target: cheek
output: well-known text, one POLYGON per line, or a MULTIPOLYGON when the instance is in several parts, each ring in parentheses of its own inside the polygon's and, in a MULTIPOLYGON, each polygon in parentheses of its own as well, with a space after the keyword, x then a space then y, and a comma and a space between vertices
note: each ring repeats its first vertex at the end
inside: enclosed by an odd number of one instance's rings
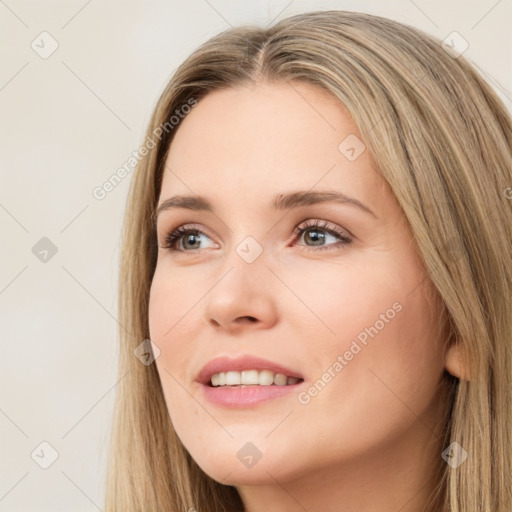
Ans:
POLYGON ((430 416, 432 404, 439 390, 438 385, 443 372, 440 340, 436 340, 439 311, 427 297, 429 283, 413 264, 408 262, 385 262, 335 269, 317 264, 314 274, 297 272, 295 268, 283 279, 308 306, 309 311, 298 301, 284 313, 299 322, 300 329, 301 351, 306 354, 312 380, 310 388, 302 398, 303 414, 309 418, 324 418, 322 428, 332 429, 333 438, 340 426, 361 440, 361 447, 387 436, 398 435, 420 415, 430 416), (368 425, 364 432, 360 431, 362 425, 368 425))
POLYGON ((157 266, 151 285, 148 309, 148 319, 150 335, 151 339, 156 342, 164 336, 166 331, 173 325, 171 323, 177 303, 175 294, 170 293, 169 287, 171 283, 166 284, 163 273, 157 266))
MULTIPOLYGON (((182 291, 182 283, 176 278, 171 279, 169 272, 157 269, 151 286, 148 310, 148 320, 150 337, 160 350, 160 356, 155 360, 166 396, 172 392, 172 396, 181 396, 179 392, 177 394, 175 387, 179 387, 178 382, 184 382, 186 377, 185 370, 189 365, 191 350, 193 351, 196 337, 187 328, 192 321, 197 324, 198 319, 193 317, 198 313, 193 307, 198 299, 194 294, 187 294, 182 291)), ((168 406, 172 405, 168 402, 168 406)))
POLYGON ((173 341, 173 345, 183 339, 181 332, 178 338, 177 333, 190 321, 190 317, 197 313, 194 307, 207 290, 205 283, 203 291, 200 280, 191 278, 186 272, 178 271, 173 271, 164 264, 159 264, 156 269, 151 285, 148 310, 148 319, 151 339, 156 342, 159 340, 168 346, 171 339, 173 341))
POLYGON ((338 263, 302 260, 291 261, 289 265, 281 267, 279 274, 286 286, 282 288, 279 305, 286 309, 281 313, 290 325, 307 323, 309 327, 308 331, 299 330, 299 341, 305 344, 304 350, 310 351, 311 335, 321 338, 328 348, 343 350, 345 341, 362 333, 364 337, 364 329, 380 320, 380 315, 395 316, 396 310, 399 306, 392 307, 403 298, 407 283, 401 282, 397 269, 383 261, 374 261, 369 257, 356 261, 348 255, 346 259, 340 259, 338 263))
MULTIPOLYGON (((179 319, 184 316, 182 299, 181 303, 177 298, 179 294, 175 293, 176 288, 173 282, 166 278, 161 271, 156 270, 151 287, 148 311, 148 316, 150 339, 160 348, 160 355, 155 361, 162 385, 164 397, 169 415, 173 424, 180 418, 179 412, 187 401, 177 381, 182 381, 182 376, 177 374, 177 370, 185 363, 183 347, 179 347, 184 337, 175 337, 180 327, 179 319)), ((190 408, 186 415, 198 414, 190 408)))
POLYGON ((336 336, 325 338, 314 349, 322 355, 320 363, 323 373, 317 373, 315 382, 303 401, 309 401, 304 412, 309 417, 324 417, 332 435, 331 440, 340 451, 344 449, 343 441, 334 433, 342 426, 344 436, 359 441, 352 446, 355 450, 397 439, 419 419, 434 431, 438 417, 436 398, 440 391, 439 384, 443 371, 441 344, 436 341, 437 331, 435 327, 436 313, 425 299, 422 286, 409 295, 409 290, 390 292, 390 288, 373 287, 359 292, 358 299, 353 301, 344 300, 344 309, 339 313, 337 322, 333 323, 337 332, 336 336))

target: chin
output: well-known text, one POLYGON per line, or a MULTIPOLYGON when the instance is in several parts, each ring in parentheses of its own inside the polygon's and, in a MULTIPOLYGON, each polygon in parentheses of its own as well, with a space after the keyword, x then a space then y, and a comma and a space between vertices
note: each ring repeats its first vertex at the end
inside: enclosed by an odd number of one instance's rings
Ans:
POLYGON ((188 452, 203 471, 211 478, 224 485, 252 485, 275 484, 275 480, 282 482, 299 477, 301 473, 308 471, 306 467, 302 472, 299 467, 291 467, 289 463, 295 457, 281 453, 272 445, 267 452, 259 451, 249 442, 240 443, 236 440, 231 440, 223 445, 224 449, 208 450, 197 447, 197 453, 193 450, 188 452))
POLYGON ((260 460, 254 467, 247 467, 243 465, 238 461, 231 464, 224 463, 219 465, 208 462, 204 465, 200 465, 201 469, 212 479, 224 485, 238 486, 241 485, 254 485, 275 484, 276 479, 281 482, 287 477, 280 473, 276 473, 276 471, 267 467, 267 465, 260 460))

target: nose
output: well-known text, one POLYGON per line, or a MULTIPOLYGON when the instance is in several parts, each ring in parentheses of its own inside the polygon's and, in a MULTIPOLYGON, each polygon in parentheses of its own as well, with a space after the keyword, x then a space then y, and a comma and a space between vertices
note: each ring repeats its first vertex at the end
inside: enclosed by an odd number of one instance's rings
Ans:
POLYGON ((276 278, 266 265, 265 259, 262 254, 255 262, 247 263, 238 254, 234 253, 226 261, 219 278, 206 296, 204 303, 204 316, 207 323, 217 330, 224 330, 230 333, 234 333, 249 329, 268 329, 275 325, 278 317, 276 299, 276 278))

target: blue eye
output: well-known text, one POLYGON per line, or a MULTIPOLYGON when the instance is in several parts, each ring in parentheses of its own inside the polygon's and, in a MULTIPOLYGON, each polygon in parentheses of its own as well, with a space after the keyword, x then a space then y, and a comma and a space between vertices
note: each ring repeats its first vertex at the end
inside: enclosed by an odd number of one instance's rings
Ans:
MULTIPOLYGON (((208 236, 200 230, 184 226, 180 226, 175 230, 167 235, 165 239, 165 245, 162 247, 171 251, 180 252, 191 252, 182 248, 176 248, 177 243, 183 240, 182 245, 183 248, 183 243, 192 244, 197 244, 201 236, 208 236)), ((192 247, 192 250, 197 250, 199 247, 192 247)))
POLYGON ((295 229, 294 234, 296 238, 304 236, 305 241, 307 239, 315 245, 309 246, 304 246, 306 250, 310 250, 314 251, 344 247, 353 241, 347 234, 337 227, 328 227, 329 225, 324 221, 313 220, 305 223, 295 229), (329 244, 324 244, 327 238, 327 237, 338 238, 340 242, 329 244))
MULTIPOLYGON (((328 227, 329 223, 315 220, 306 222, 295 228, 293 235, 293 239, 303 238, 314 245, 301 245, 303 250, 314 251, 339 248, 347 245, 353 241, 345 232, 336 226, 328 227), (329 244, 325 243, 329 237, 340 240, 338 242, 329 244)), ((195 252, 200 249, 201 237, 211 238, 199 229, 189 225, 184 225, 179 227, 167 235, 165 239, 165 244, 161 247, 172 252, 195 252)), ((218 247, 217 243, 213 245, 218 247)))

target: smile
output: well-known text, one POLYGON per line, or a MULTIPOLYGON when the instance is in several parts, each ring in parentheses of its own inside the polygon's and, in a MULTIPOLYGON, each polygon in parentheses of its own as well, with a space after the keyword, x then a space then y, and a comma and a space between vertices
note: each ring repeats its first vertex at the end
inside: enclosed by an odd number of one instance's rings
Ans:
POLYGON ((263 386, 268 386, 273 385, 280 386, 284 386, 296 384, 301 379, 294 377, 288 377, 287 375, 280 373, 275 373, 270 370, 258 370, 254 369, 239 372, 235 371, 222 372, 213 374, 210 381, 210 385, 215 387, 220 386, 254 386, 258 385, 263 386))

